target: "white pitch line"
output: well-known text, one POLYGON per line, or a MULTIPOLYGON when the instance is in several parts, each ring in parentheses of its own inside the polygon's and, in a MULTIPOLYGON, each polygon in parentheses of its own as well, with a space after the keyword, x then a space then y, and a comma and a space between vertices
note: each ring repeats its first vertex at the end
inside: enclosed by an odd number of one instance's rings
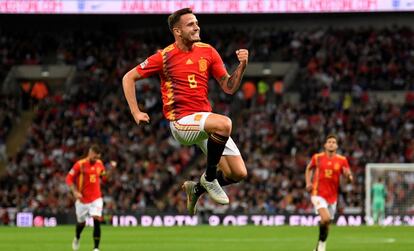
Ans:
POLYGON ((396 243, 397 240, 394 238, 344 238, 341 240, 347 242, 345 243, 354 244, 363 244, 380 243, 396 243))
POLYGON ((388 238, 383 241, 387 243, 392 243, 396 242, 396 239, 394 238, 388 238))
MULTIPOLYGON (((293 242, 304 241, 307 239, 305 238, 254 238, 245 238, 241 237, 239 238, 191 238, 191 241, 198 242, 217 242, 215 241, 222 242, 293 242)), ((173 239, 167 241, 178 242, 188 242, 189 238, 175 238, 173 239)))
MULTIPOLYGON (((239 238, 191 238, 192 241, 197 242, 213 242, 217 241, 222 242, 266 242, 291 242, 306 241, 310 238, 273 238, 275 237, 267 238, 245 238, 241 237, 239 238)), ((336 242, 344 242, 350 244, 350 243, 355 244, 361 244, 384 243, 396 243, 397 240, 394 238, 345 238, 340 240, 336 240, 336 242)), ((176 242, 188 242, 188 238, 175 238, 167 241, 176 242)))

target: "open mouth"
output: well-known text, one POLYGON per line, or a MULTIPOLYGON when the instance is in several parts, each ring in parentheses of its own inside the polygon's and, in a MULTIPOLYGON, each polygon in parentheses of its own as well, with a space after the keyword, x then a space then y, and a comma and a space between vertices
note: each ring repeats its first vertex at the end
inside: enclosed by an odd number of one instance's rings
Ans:
POLYGON ((198 33, 193 34, 191 35, 191 39, 194 41, 199 41, 200 39, 200 37, 198 33))

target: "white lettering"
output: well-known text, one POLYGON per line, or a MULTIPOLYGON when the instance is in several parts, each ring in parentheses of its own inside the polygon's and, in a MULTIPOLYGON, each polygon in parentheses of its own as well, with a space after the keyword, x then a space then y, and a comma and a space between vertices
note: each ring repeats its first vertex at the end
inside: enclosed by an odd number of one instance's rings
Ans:
POLYGON ((251 217, 252 222, 253 220, 253 224, 257 226, 258 225, 260 225, 261 218, 262 217, 258 215, 254 215, 252 216, 251 217))
POLYGON ((155 216, 153 220, 153 226, 158 227, 163 226, 163 222, 160 216, 155 216))
POLYGON ((119 226, 118 221, 118 216, 113 216, 112 219, 112 226, 117 227, 119 226))
POLYGON ((185 225, 194 226, 198 225, 198 217, 196 216, 185 216, 185 225))
POLYGON ((175 220, 173 216, 165 216, 164 219, 164 225, 168 227, 174 226, 175 224, 175 220))
POLYGON ((234 216, 230 215, 225 217, 224 217, 223 221, 223 225, 225 226, 230 225, 236 225, 236 218, 234 216))
POLYGON ((45 218, 44 221, 44 226, 47 227, 56 227, 57 225, 57 221, 56 217, 51 217, 49 218, 45 218))
POLYGON ((346 218, 343 216, 339 216, 336 224, 338 226, 346 226, 348 225, 347 222, 346 218))
POLYGON ((141 225, 145 227, 151 226, 152 224, 152 217, 150 216, 142 216, 141 219, 141 225))
POLYGON ((123 227, 124 226, 136 226, 138 225, 138 221, 137 221, 136 217, 132 216, 128 215, 130 216, 125 216, 124 223, 123 227))
POLYGON ((388 216, 384 218, 383 223, 384 226, 388 226, 393 224, 393 216, 388 216))
POLYGON ((348 225, 351 226, 360 226, 362 224, 362 220, 361 216, 354 216, 350 215, 352 216, 348 216, 348 225))
POLYGON ((294 226, 298 226, 300 221, 300 217, 296 215, 293 215, 289 217, 289 225, 294 226))
POLYGON ((262 225, 265 226, 270 226, 274 225, 274 217, 272 216, 262 216, 262 225))
POLYGON ((275 215, 275 220, 274 222, 276 226, 284 225, 285 223, 286 217, 282 215, 277 215, 276 217, 275 215))
POLYGON ((239 226, 243 226, 248 224, 248 217, 243 215, 239 216, 237 216, 237 225, 239 226))
POLYGON ((213 215, 209 217, 209 225, 212 226, 218 226, 220 223, 220 218, 217 216, 213 215))
POLYGON ((406 225, 413 226, 414 226, 414 216, 405 216, 404 218, 404 222, 408 224, 406 225))

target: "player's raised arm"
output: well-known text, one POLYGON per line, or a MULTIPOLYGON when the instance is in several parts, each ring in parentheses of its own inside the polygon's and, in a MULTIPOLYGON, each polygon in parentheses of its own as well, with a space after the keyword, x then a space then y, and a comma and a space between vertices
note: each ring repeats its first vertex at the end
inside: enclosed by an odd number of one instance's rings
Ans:
POLYGON ((134 119, 137 124, 140 124, 140 122, 146 122, 148 123, 150 119, 147 113, 141 112, 139 109, 137 100, 136 96, 135 83, 138 80, 142 78, 135 68, 134 68, 127 72, 124 76, 122 82, 125 97, 129 106, 132 115, 133 115, 134 119))
POLYGON ((233 94, 237 91, 239 87, 248 62, 248 50, 246 49, 240 49, 235 52, 239 61, 239 64, 235 70, 230 76, 227 74, 220 79, 217 80, 219 83, 224 92, 228 94, 233 94))

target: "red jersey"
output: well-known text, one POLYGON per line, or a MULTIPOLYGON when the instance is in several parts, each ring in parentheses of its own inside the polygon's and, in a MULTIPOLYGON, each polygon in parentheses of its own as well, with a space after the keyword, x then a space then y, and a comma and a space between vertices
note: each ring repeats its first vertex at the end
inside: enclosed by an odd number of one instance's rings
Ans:
POLYGON ((171 121, 177 120, 185 116, 198 112, 209 112, 212 110, 208 97, 208 81, 211 73, 215 79, 220 79, 227 74, 223 61, 217 51, 211 46, 206 43, 194 43, 191 51, 185 52, 179 49, 175 43, 156 53, 148 58, 142 63, 135 68, 141 77, 145 78, 154 74, 159 74, 161 82, 161 88, 164 116, 171 121))
POLYGON ((312 195, 320 196, 324 198, 329 204, 334 204, 337 200, 338 190, 340 177, 344 170, 349 168, 349 164, 346 158, 338 154, 336 154, 330 157, 324 152, 323 153, 315 154, 313 156, 310 163, 311 169, 315 169, 312 185, 313 185, 312 195))
POLYGON ((70 171, 66 177, 66 182, 68 186, 75 184, 78 191, 82 194, 82 198, 79 200, 83 203, 89 203, 101 197, 100 181, 100 177, 105 174, 105 168, 101 160, 97 160, 92 166, 90 162, 86 158, 80 160, 75 163, 70 171))

